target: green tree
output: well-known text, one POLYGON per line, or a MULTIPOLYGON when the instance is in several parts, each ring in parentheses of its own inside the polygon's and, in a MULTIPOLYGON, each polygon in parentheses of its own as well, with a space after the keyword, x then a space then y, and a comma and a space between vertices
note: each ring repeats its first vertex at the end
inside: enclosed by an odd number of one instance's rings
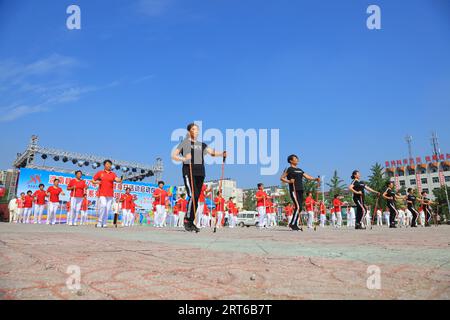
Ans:
POLYGON ((437 189, 434 190, 433 193, 436 199, 435 200, 436 205, 433 206, 433 208, 434 212, 438 212, 440 216, 444 218, 445 217, 447 221, 450 220, 450 216, 446 195, 445 188, 447 188, 447 193, 450 194, 450 188, 447 186, 442 186, 441 188, 437 189))
POLYGON ((345 189, 344 180, 341 179, 338 175, 337 169, 336 171, 335 169, 334 174, 329 183, 325 184, 330 188, 329 193, 329 200, 334 199, 335 194, 336 195, 343 195, 343 193, 345 189))
POLYGON ((248 190, 244 192, 244 194, 243 209, 247 211, 256 211, 256 191, 254 190, 248 190))
MULTIPOLYGON (((387 184, 390 180, 388 176, 387 178, 383 173, 384 170, 382 164, 377 163, 371 167, 371 174, 369 177, 368 185, 373 189, 381 193, 383 193, 386 189, 387 184)), ((368 194, 366 198, 366 204, 374 207, 376 203, 377 195, 373 194, 368 194)), ((380 208, 384 208, 386 205, 386 200, 380 195, 378 206, 380 208)))

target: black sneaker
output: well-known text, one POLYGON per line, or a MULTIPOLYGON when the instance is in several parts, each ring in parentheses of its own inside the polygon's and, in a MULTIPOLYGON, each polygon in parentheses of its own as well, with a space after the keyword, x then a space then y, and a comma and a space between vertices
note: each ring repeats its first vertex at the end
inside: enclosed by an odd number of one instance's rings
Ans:
POLYGON ((397 226, 393 225, 391 225, 390 228, 397 228, 397 226))
POLYGON ((191 232, 193 231, 192 227, 192 223, 191 223, 187 221, 184 222, 184 227, 187 232, 191 232))
POLYGON ((200 232, 200 229, 194 224, 192 224, 191 228, 192 230, 191 231, 198 233, 200 232))

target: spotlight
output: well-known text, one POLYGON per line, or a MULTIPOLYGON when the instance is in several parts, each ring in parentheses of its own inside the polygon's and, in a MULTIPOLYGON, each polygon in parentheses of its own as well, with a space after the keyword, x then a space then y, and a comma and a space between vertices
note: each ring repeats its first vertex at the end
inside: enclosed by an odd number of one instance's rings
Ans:
POLYGON ((53 161, 59 161, 60 159, 60 157, 59 156, 55 156, 53 159, 55 160, 53 161))
POLYGON ((45 160, 46 159, 49 157, 45 154, 44 154, 40 157, 45 160))
POLYGON ((115 168, 116 170, 120 170, 121 167, 118 165, 116 165, 115 168))
POLYGON ((77 164, 80 168, 81 167, 84 165, 84 161, 80 160, 80 162, 79 160, 77 164))
POLYGON ((136 167, 135 169, 134 167, 132 170, 133 173, 136 173, 137 171, 136 167))
POLYGON ((89 161, 85 161, 84 164, 85 166, 89 166, 90 162, 89 164, 89 161))
POLYGON ((62 160, 64 163, 68 162, 69 159, 68 158, 64 156, 62 159, 62 160))
POLYGON ((122 167, 122 171, 125 173, 129 171, 130 170, 126 167, 122 167))
POLYGON ((74 165, 77 164, 78 160, 76 159, 72 159, 72 162, 74 165))
POLYGON ((145 172, 145 170, 141 169, 141 174, 144 174, 145 172))
POLYGON ((93 170, 94 169, 97 169, 100 165, 98 162, 94 162, 92 165, 93 170))

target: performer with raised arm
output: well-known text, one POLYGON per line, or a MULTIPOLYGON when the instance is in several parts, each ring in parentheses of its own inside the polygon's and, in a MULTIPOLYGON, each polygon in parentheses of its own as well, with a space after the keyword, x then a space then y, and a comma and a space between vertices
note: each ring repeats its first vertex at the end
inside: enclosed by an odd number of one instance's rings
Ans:
POLYGON ((407 190, 408 194, 406 197, 406 200, 408 208, 412 215, 411 227, 416 228, 417 228, 417 222, 419 215, 419 214, 416 208, 417 198, 415 194, 414 189, 410 188, 407 190))
MULTIPOLYGON (((46 204, 46 200, 47 194, 45 190, 44 191, 45 185, 40 183, 39 187, 39 191, 38 189, 33 195, 35 199, 34 214, 34 224, 41 224, 42 222, 42 217, 46 204)), ((47 221, 48 219, 48 213, 47 214, 47 221)), ((48 212, 48 208, 47 211, 48 212)))
POLYGON ((425 217, 424 218, 425 227, 431 227, 430 222, 432 215, 430 206, 435 203, 428 198, 428 195, 426 191, 423 191, 421 194, 421 201, 424 214, 425 217))
POLYGON ((402 196, 401 198, 394 190, 394 184, 391 180, 387 185, 387 189, 383 194, 383 198, 387 200, 388 207, 390 212, 390 218, 389 220, 390 224, 390 228, 397 228, 396 223, 397 225, 397 219, 399 215, 399 213, 396 207, 396 201, 398 200, 402 200, 402 196))
POLYGON ((293 154, 288 157, 288 162, 290 165, 283 173, 280 179, 283 182, 288 184, 291 198, 294 204, 294 212, 292 221, 289 226, 291 230, 295 231, 304 230, 298 227, 299 216, 302 210, 303 204, 303 194, 304 192, 303 179, 320 182, 320 178, 315 178, 307 174, 301 169, 297 167, 299 162, 298 156, 293 154))
POLYGON ((190 198, 187 214, 185 220, 185 230, 191 232, 191 231, 200 232, 200 230, 194 223, 200 194, 206 175, 204 161, 204 156, 207 154, 214 157, 221 157, 226 158, 226 151, 222 152, 219 152, 209 147, 204 143, 198 140, 199 128, 196 124, 192 123, 187 126, 187 136, 172 153, 172 160, 179 162, 183 162, 183 166, 182 170, 184 182, 187 191, 190 198))
POLYGON ((92 183, 99 186, 98 195, 99 199, 99 218, 96 227, 101 228, 106 228, 107 226, 109 214, 111 213, 112 206, 114 199, 114 183, 122 183, 123 179, 118 177, 112 170, 112 160, 105 160, 103 164, 104 164, 104 170, 98 172, 93 178, 92 183))
POLYGON ((366 214, 365 197, 365 192, 366 190, 370 192, 375 193, 378 195, 381 194, 368 186, 364 182, 360 180, 361 176, 360 172, 356 169, 352 174, 351 178, 352 182, 349 187, 349 189, 353 194, 353 199, 357 207, 355 229, 357 230, 366 229, 362 227, 362 220, 366 214))

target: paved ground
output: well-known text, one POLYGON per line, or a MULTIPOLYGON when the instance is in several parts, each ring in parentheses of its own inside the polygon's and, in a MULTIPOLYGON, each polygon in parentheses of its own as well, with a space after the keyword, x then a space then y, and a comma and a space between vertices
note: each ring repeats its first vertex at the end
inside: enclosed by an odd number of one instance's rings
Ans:
POLYGON ((248 229, 221 230, 215 235, 209 229, 197 235, 175 229, 159 230, 146 227, 137 227, 133 229, 96 229, 92 227, 13 225, 1 223, 0 228, 0 299, 232 299, 450 299, 450 227, 446 226, 428 228, 391 230, 383 228, 370 231, 338 230, 331 229, 293 233, 284 228, 267 231, 248 229), (81 290, 69 290, 65 284, 70 275, 66 273, 69 266, 79 266, 81 273, 81 290), (379 266, 381 273, 381 290, 367 289, 368 268, 372 265, 379 266))

